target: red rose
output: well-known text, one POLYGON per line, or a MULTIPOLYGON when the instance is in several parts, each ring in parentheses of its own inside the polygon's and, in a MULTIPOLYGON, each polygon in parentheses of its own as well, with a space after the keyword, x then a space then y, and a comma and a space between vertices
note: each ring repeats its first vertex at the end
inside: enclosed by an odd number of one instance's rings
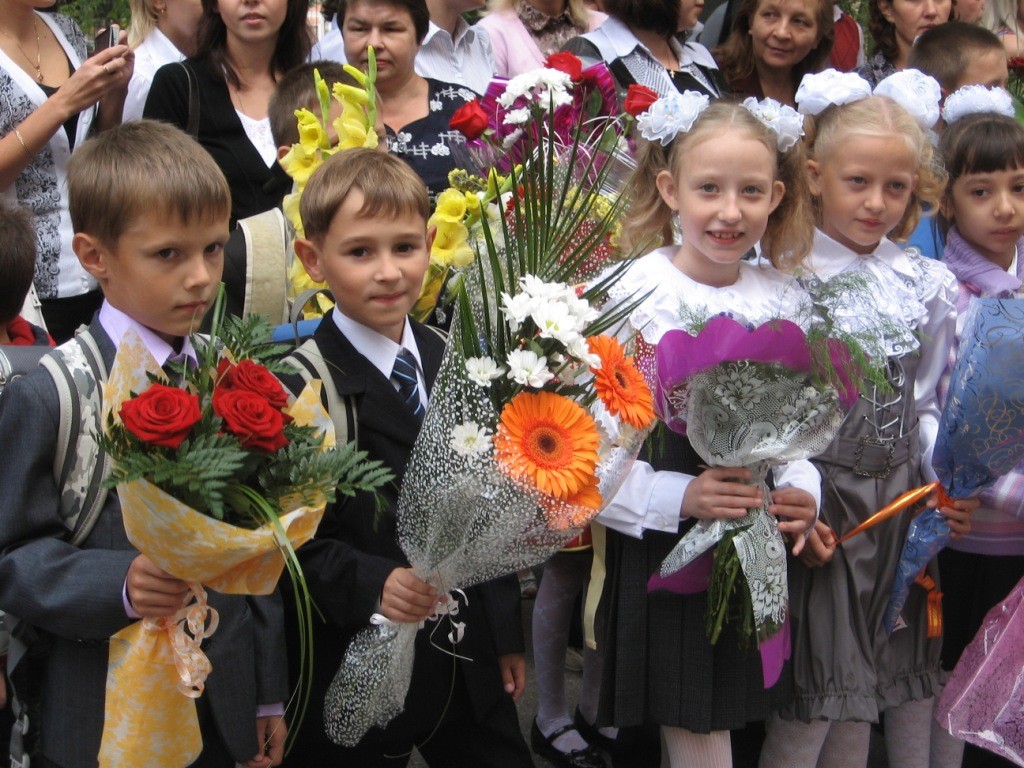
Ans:
POLYGON ((197 396, 182 389, 154 383, 143 393, 123 403, 119 413, 125 428, 135 436, 147 443, 176 449, 184 440, 201 417, 199 401, 197 396))
POLYGON ((623 110, 634 117, 638 117, 649 109, 651 105, 659 99, 658 93, 651 89, 645 86, 637 84, 631 84, 628 88, 623 104, 623 110))
POLYGON ((221 360, 218 369, 218 388, 249 391, 261 395, 273 406, 280 409, 287 405, 288 396, 280 382, 268 369, 250 360, 244 360, 234 366, 226 360, 221 360))
POLYGON ((488 127, 488 119, 487 114, 476 98, 460 107, 452 116, 449 122, 449 127, 460 132, 469 140, 474 140, 480 137, 488 127))
POLYGON ((276 451, 289 443, 283 432, 287 417, 278 409, 271 405, 266 398, 254 392, 238 389, 227 389, 219 387, 214 390, 212 401, 213 411, 223 419, 225 430, 241 439, 242 445, 261 449, 271 452, 276 451))
POLYGON ((578 82, 582 78, 583 65, 581 60, 573 54, 568 52, 557 52, 548 56, 544 63, 545 68, 557 70, 566 73, 573 82, 578 82))

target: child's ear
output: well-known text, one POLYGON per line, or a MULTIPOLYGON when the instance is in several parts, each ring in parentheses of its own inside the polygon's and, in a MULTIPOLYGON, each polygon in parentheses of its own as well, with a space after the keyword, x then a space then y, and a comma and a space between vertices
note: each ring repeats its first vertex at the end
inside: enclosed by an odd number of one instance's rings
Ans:
POLYGON ((309 277, 315 282, 321 283, 325 281, 324 274, 320 267, 319 250, 315 244, 311 240, 304 238, 296 238, 294 245, 296 255, 302 263, 309 277))
POLYGON ((770 207, 770 213, 776 209, 783 199, 786 191, 785 185, 781 180, 776 180, 772 186, 772 191, 770 207))
POLYGON ((432 246, 436 237, 437 233, 437 226, 435 225, 427 228, 426 235, 426 248, 428 255, 432 250, 432 246))
POLYGON ((99 239, 94 236, 84 233, 76 233, 73 238, 72 247, 84 269, 99 281, 104 281, 108 276, 109 266, 108 262, 109 252, 99 239))
POLYGON ((808 184, 809 190, 812 196, 817 197, 821 196, 820 171, 820 165, 818 161, 814 160, 807 160, 808 178, 808 184))
POLYGON ((677 188, 676 181, 672 173, 666 170, 659 172, 656 178, 656 186, 664 202, 674 211, 678 211, 679 207, 677 200, 677 188))

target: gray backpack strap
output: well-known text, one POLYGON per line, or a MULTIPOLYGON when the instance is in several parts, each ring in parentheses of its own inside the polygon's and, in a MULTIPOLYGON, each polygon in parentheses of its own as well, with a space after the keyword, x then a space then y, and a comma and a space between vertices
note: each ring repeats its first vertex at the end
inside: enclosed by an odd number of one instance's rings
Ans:
POLYGON ((239 220, 238 227, 242 232, 246 248, 246 281, 242 315, 260 314, 275 324, 286 322, 288 318, 287 290, 288 286, 287 267, 291 240, 285 218, 280 209, 274 208, 260 214, 239 220))
POLYGON ((328 412, 334 424, 336 433, 336 444, 340 445, 349 442, 358 443, 358 420, 354 401, 351 396, 342 397, 337 391, 327 362, 320 351, 315 339, 308 339, 284 360, 295 368, 304 381, 318 379, 322 382, 324 398, 328 412))
POLYGON ((60 495, 61 515, 73 546, 78 546, 89 535, 104 504, 108 490, 103 487, 103 481, 110 473, 110 459, 98 444, 102 409, 102 385, 108 374, 101 354, 91 333, 85 330, 41 360, 41 364, 50 374, 57 390, 60 407, 60 418, 54 462, 54 476, 60 495))

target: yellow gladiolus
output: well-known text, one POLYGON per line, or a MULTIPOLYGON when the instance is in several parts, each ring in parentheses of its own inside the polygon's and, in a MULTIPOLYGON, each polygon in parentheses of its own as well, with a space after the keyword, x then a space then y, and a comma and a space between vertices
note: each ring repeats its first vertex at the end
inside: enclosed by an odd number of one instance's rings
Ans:
POLYGON ((445 222, 462 224, 467 211, 467 203, 465 194, 455 189, 449 188, 444 191, 438 196, 434 213, 431 219, 431 223, 445 222))
POLYGON ((296 183, 300 189, 304 187, 315 170, 322 162, 319 151, 316 147, 308 151, 302 143, 295 143, 280 162, 281 166, 296 183))
POLYGON ((476 193, 470 192, 465 192, 465 200, 467 212, 470 217, 479 217, 481 210, 481 202, 479 197, 476 193))
POLYGON ((351 102, 359 106, 367 105, 369 101, 367 92, 363 89, 354 87, 340 82, 336 82, 333 87, 333 95, 338 102, 344 105, 351 102))
POLYGON ((312 152, 319 148, 325 148, 329 146, 325 131, 320 121, 310 110, 303 108, 295 111, 297 122, 299 142, 307 152, 312 152))
POLYGON ((437 230, 431 250, 431 260, 443 265, 455 267, 466 267, 474 261, 475 253, 468 243, 468 229, 461 223, 455 223, 441 219, 435 223, 437 230))

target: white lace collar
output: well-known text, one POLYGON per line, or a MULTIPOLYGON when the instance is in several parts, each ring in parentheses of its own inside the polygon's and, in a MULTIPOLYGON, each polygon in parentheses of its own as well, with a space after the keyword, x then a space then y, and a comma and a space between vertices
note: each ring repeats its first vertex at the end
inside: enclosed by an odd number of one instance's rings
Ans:
POLYGON ((815 234, 813 250, 803 264, 801 280, 809 293, 828 308, 841 329, 857 337, 871 355, 900 356, 918 348, 919 344, 915 331, 926 310, 919 294, 914 288, 916 275, 915 259, 890 240, 884 238, 873 253, 865 255, 857 253, 818 230, 815 234), (848 278, 856 290, 841 287, 848 278))
POLYGON ((689 321, 704 319, 720 314, 727 314, 742 322, 757 325, 770 320, 782 318, 798 321, 809 316, 808 297, 793 278, 768 265, 741 262, 738 280, 732 285, 718 288, 702 284, 689 278, 673 264, 672 259, 677 247, 669 246, 658 249, 637 260, 610 292, 610 298, 617 304, 651 291, 647 299, 630 314, 629 323, 632 329, 641 333, 645 341, 653 345, 669 330, 684 328, 689 321))

